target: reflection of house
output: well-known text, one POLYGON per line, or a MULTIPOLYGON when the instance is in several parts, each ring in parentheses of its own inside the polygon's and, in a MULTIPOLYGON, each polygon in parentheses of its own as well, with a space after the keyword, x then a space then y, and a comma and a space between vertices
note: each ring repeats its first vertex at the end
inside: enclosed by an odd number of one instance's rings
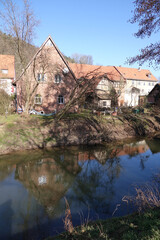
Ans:
POLYGON ((129 144, 125 144, 122 146, 102 148, 99 148, 95 149, 91 152, 79 152, 79 156, 78 157, 79 161, 85 161, 92 160, 96 159, 98 161, 102 164, 106 164, 104 163, 109 159, 111 159, 126 155, 131 155, 129 156, 140 154, 146 152, 149 148, 145 141, 142 141, 138 142, 129 144))
POLYGON ((130 156, 140 154, 146 152, 149 148, 145 141, 139 141, 141 142, 137 142, 136 144, 125 144, 123 147, 115 149, 112 153, 111 155, 112 157, 115 156, 117 157, 127 155, 132 155, 130 156))
POLYGON ((129 106, 135 106, 139 104, 139 97, 147 95, 155 85, 157 83, 157 79, 153 76, 149 70, 130 68, 110 66, 99 66, 79 64, 69 64, 74 73, 76 78, 80 79, 84 77, 90 81, 92 88, 98 97, 99 106, 103 107, 108 106, 110 98, 108 94, 112 87, 116 90, 118 97, 118 103, 121 107, 122 105, 129 106), (92 84, 93 81, 96 84, 92 84))
POLYGON ((74 178, 72 174, 70 174, 64 169, 53 160, 55 159, 49 158, 45 158, 39 161, 32 161, 25 163, 17 165, 16 172, 17 179, 22 182, 25 186, 41 203, 41 204, 49 210, 49 214, 52 214, 52 210, 54 210, 55 206, 64 195, 65 193, 68 189, 72 182, 74 178))
POLYGON ((15 71, 14 56, 10 55, 0 55, 0 88, 5 90, 9 95, 13 94, 15 91, 14 86, 12 84, 15 79, 15 71))
POLYGON ((149 103, 150 103, 160 106, 160 84, 156 84, 154 88, 150 91, 147 97, 148 104, 149 103))
POLYGON ((75 78, 68 64, 50 36, 49 36, 39 49, 27 66, 20 77, 16 82, 17 90, 17 103, 19 108, 20 106, 23 110, 27 100, 29 103, 29 109, 34 109, 38 111, 42 111, 46 113, 61 109, 68 101, 71 93, 72 88, 75 86, 75 78))

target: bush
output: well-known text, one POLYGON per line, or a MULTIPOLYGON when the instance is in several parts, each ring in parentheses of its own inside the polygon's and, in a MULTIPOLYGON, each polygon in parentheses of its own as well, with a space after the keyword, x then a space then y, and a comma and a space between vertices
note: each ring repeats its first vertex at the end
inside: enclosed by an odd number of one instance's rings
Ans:
POLYGON ((8 113, 10 113, 11 109, 11 105, 12 101, 11 95, 10 97, 3 89, 0 89, 0 115, 5 115, 6 111, 8 113))

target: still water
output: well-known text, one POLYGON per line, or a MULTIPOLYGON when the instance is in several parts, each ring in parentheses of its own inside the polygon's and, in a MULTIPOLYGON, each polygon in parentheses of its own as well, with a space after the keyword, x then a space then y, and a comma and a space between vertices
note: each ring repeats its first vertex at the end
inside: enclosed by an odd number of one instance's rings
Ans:
POLYGON ((48 236, 57 234, 64 230, 65 204, 64 196, 69 203, 72 215, 73 224, 78 225, 89 220, 111 218, 117 204, 121 204, 113 216, 121 216, 133 211, 132 207, 122 204, 122 198, 126 195, 135 195, 134 187, 152 181, 154 175, 160 173, 160 140, 143 140, 125 144, 85 147, 79 147, 57 148, 53 150, 45 151, 30 151, 0 157, 0 239, 43 239, 48 236))

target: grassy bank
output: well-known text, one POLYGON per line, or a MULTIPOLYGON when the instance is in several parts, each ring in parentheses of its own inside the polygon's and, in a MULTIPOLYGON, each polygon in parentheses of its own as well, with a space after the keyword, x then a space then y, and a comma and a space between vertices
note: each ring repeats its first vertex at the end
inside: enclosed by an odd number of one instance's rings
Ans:
POLYGON ((155 132, 160 131, 160 113, 151 111, 144 114, 125 113, 117 116, 97 116, 87 112, 83 112, 79 114, 68 114, 63 117, 63 119, 59 120, 55 117, 29 116, 18 115, 0 116, 0 154, 3 154, 18 150, 37 149, 37 148, 41 149, 49 147, 60 146, 64 145, 99 144, 103 142, 109 142, 131 138, 139 136, 143 136, 144 137, 152 134, 155 132))
POLYGON ((59 235, 60 236, 52 237, 51 237, 46 240, 94 240, 92 239, 99 240, 154 240, 159 240, 160 238, 160 208, 154 208, 156 209, 151 209, 144 212, 145 213, 138 214, 138 213, 123 217, 110 219, 109 220, 92 222, 86 225, 86 224, 79 227, 75 228, 72 234, 66 232, 59 235))

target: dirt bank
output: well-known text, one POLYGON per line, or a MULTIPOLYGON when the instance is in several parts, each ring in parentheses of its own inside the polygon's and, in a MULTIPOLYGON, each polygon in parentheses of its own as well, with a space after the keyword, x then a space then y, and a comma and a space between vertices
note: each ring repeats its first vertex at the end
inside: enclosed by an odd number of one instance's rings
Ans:
POLYGON ((57 146, 67 145, 94 144, 100 144, 103 142, 109 142, 131 138, 139 136, 152 136, 156 133, 160 131, 160 114, 156 114, 152 112, 153 113, 137 115, 133 114, 124 114, 120 116, 113 117, 109 116, 98 116, 78 114, 79 115, 74 114, 66 116, 64 119, 58 120, 54 118, 45 118, 34 116, 25 117, 23 116, 8 116, 8 118, 0 121, 0 154, 5 154, 14 151, 30 149, 40 149, 57 146))

